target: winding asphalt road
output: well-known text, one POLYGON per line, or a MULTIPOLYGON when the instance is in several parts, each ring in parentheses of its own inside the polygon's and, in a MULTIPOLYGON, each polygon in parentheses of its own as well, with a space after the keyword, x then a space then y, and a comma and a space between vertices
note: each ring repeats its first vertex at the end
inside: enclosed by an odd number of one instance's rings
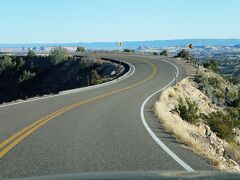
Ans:
POLYGON ((177 64, 178 72, 175 66, 159 58, 148 57, 133 55, 130 56, 126 55, 106 54, 101 56, 116 59, 120 59, 130 63, 135 67, 135 72, 129 77, 116 83, 106 86, 90 90, 23 103, 8 106, 0 107, 0 177, 21 177, 76 173, 87 172, 145 170, 168 170, 181 171, 214 170, 208 161, 195 154, 176 141, 172 136, 165 132, 154 116, 153 110, 153 106, 159 94, 155 95, 147 101, 143 109, 143 113, 148 127, 156 137, 153 139, 143 122, 140 110, 144 101, 152 94, 160 89, 165 88, 171 81, 174 85, 174 79, 177 73, 177 82, 185 76, 185 72, 184 68, 177 64), (169 148, 168 150, 162 148, 156 140, 156 138, 169 148), (175 155, 186 165, 177 162, 175 155))

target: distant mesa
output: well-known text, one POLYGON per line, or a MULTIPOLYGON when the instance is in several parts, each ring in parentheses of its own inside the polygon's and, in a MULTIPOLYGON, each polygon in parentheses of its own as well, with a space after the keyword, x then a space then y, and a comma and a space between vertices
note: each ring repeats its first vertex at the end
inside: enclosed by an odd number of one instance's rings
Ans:
POLYGON ((135 50, 147 50, 150 49, 146 46, 140 46, 135 50))

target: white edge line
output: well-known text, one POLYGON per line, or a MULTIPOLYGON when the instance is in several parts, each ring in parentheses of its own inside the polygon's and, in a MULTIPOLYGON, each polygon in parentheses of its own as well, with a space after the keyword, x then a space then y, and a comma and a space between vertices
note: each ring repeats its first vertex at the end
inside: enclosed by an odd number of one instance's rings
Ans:
MULTIPOLYGON (((157 137, 148 125, 145 118, 144 113, 144 108, 146 104, 149 100, 151 98, 155 95, 169 86, 175 81, 179 74, 179 70, 177 66, 174 64, 165 60, 161 60, 163 59, 160 60, 168 63, 172 65, 176 68, 176 74, 173 80, 170 82, 164 87, 150 95, 143 103, 141 106, 140 113, 142 122, 148 132, 156 143, 169 155, 179 164, 186 170, 190 172, 195 172, 195 170, 193 169, 187 164, 182 160, 172 151, 157 137)), ((153 59, 155 59, 154 57, 153 59)))
POLYGON ((125 79, 130 77, 131 76, 135 73, 135 68, 132 64, 122 60, 115 60, 118 61, 123 62, 129 65, 130 68, 129 68, 128 72, 127 72, 122 76, 117 79, 115 79, 111 81, 106 82, 98 85, 94 85, 92 86, 79 88, 63 91, 62 91, 55 95, 48 95, 41 97, 35 97, 31 99, 26 100, 22 100, 19 102, 15 102, 11 103, 11 102, 6 104, 0 105, 0 108, 11 106, 15 105, 20 104, 26 103, 34 101, 46 99, 55 97, 62 96, 79 92, 90 90, 102 87, 113 84, 120 82, 125 79))

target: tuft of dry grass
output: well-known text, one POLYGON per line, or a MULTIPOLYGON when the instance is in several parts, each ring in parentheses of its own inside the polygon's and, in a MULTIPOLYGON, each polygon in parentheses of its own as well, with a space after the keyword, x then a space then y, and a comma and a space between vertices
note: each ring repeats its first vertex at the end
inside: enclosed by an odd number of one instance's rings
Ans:
POLYGON ((235 156, 235 160, 236 158, 239 162, 240 160, 240 146, 239 146, 234 142, 229 143, 229 147, 228 145, 229 151, 235 156))

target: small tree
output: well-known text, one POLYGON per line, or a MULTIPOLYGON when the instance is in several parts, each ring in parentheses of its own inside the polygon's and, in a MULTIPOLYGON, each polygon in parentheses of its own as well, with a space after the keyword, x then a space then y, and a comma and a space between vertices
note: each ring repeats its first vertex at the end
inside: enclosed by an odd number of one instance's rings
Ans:
POLYGON ((213 70, 211 71, 217 72, 218 70, 219 63, 216 61, 211 59, 209 62, 203 63, 203 66, 208 69, 213 70))
POLYGON ((76 52, 85 52, 85 48, 83 47, 77 47, 76 52))
POLYGON ((20 57, 17 61, 17 70, 18 70, 24 66, 25 62, 23 58, 24 57, 20 57))
POLYGON ((128 49, 124 49, 123 52, 130 53, 130 52, 134 52, 134 50, 128 49))
POLYGON ((168 56, 168 51, 166 50, 162 50, 164 51, 160 52, 160 55, 164 56, 168 56))
POLYGON ((234 121, 232 120, 231 119, 229 115, 227 115, 220 111, 216 112, 211 113, 207 119, 208 124, 213 131, 217 133, 217 135, 221 138, 223 138, 229 141, 233 138, 232 131, 232 130, 234 127, 234 121))
POLYGON ((92 70, 91 73, 91 84, 93 85, 100 84, 102 82, 101 79, 100 75, 98 74, 97 70, 92 70))
POLYGON ((184 49, 180 51, 176 56, 177 57, 185 58, 186 59, 190 59, 191 57, 190 53, 188 52, 190 51, 187 51, 184 49))
POLYGON ((15 64, 13 62, 11 57, 9 56, 4 56, 4 58, 0 60, 0 75, 6 70, 11 68, 14 67, 15 64))
POLYGON ((49 56, 50 56, 50 58, 51 62, 55 65, 63 62, 68 60, 69 56, 69 54, 67 50, 68 49, 66 49, 62 47, 58 47, 54 48, 51 52, 49 56))
POLYGON ((31 71, 24 70, 22 74, 19 76, 18 81, 19 84, 32 78, 36 76, 36 74, 34 73, 29 72, 31 71))
POLYGON ((33 58, 37 56, 34 51, 33 51, 30 49, 29 48, 27 56, 30 58, 33 58))

